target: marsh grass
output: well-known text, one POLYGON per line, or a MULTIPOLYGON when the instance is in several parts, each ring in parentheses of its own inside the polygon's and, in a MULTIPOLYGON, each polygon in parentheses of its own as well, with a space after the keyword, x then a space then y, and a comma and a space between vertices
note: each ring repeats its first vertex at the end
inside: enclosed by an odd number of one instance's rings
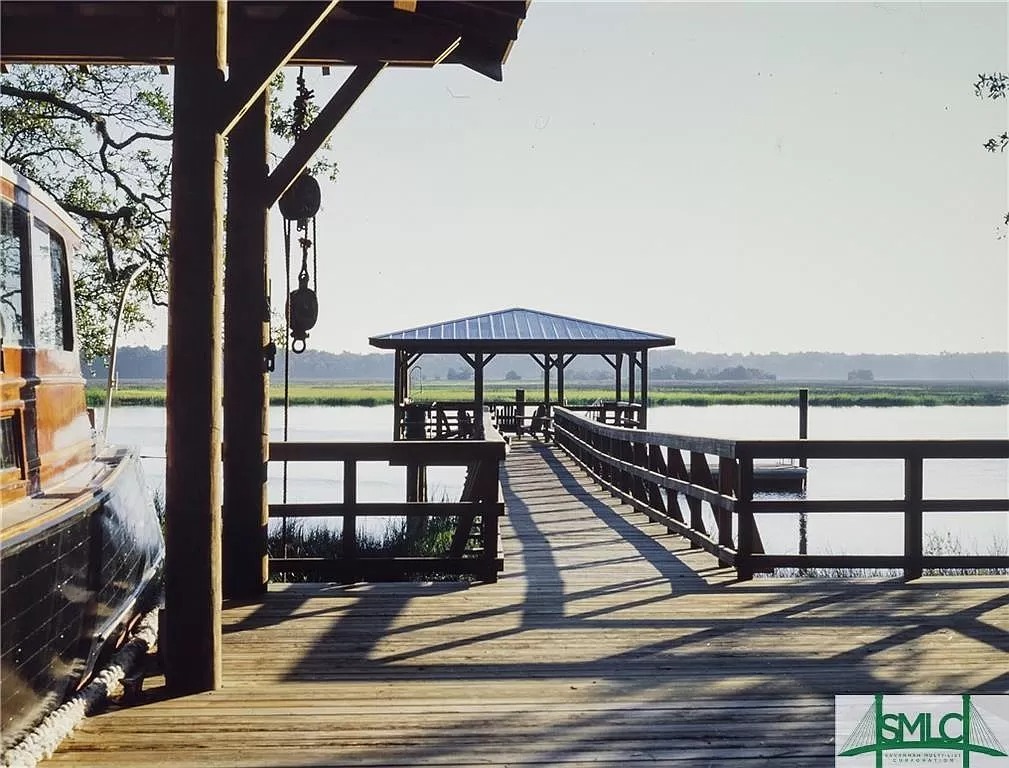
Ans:
MULTIPOLYGON (((946 383, 850 385, 811 385, 810 406, 855 407, 946 406, 996 406, 1009 404, 1009 386, 994 384, 950 384, 946 383)), ((798 405, 798 383, 760 385, 717 383, 680 385, 653 383, 649 398, 651 406, 672 405, 704 406, 715 405, 798 405)), ((293 405, 342 406, 377 406, 393 404, 392 383, 334 383, 298 383, 291 386, 290 399, 293 405)), ((165 404, 164 384, 122 387, 114 393, 114 405, 161 406, 165 404)), ((472 399, 472 385, 468 383, 455 385, 439 382, 427 385, 414 399, 419 402, 448 401, 466 401, 472 399)), ((613 392, 609 387, 569 384, 564 392, 569 405, 585 405, 613 399, 613 392)), ((486 400, 510 402, 514 400, 515 382, 486 384, 486 400)), ((99 407, 104 404, 104 387, 96 386, 87 388, 88 406, 99 407)), ((282 405, 284 401, 282 387, 271 388, 271 405, 282 405)), ((529 400, 538 397, 541 390, 535 382, 524 382, 529 400)))
MULTIPOLYGON (((429 517, 421 534, 416 537, 409 537, 405 518, 388 519, 382 532, 358 531, 356 539, 358 556, 362 558, 373 557, 441 557, 447 554, 457 523, 457 517, 429 517)), ((287 521, 286 531, 279 525, 272 527, 268 534, 268 552, 270 557, 313 558, 339 559, 343 553, 343 537, 341 529, 333 528, 321 523, 307 524, 301 519, 292 518, 287 521)), ((271 581, 290 582, 318 581, 314 574, 308 573, 284 573, 271 577, 271 581)), ((466 576, 424 574, 424 580, 461 580, 466 576)))
MULTIPOLYGON (((929 556, 955 556, 960 555, 1003 556, 1009 553, 1009 541, 998 538, 991 540, 982 552, 975 541, 969 546, 950 531, 943 534, 933 531, 929 531, 924 534, 923 545, 923 554, 929 556)), ((771 574, 764 574, 765 577, 843 579, 847 578, 872 579, 890 579, 902 577, 903 573, 900 569, 830 568, 778 568, 771 574)), ((924 569, 923 576, 978 576, 1009 575, 1009 569, 974 568, 976 569, 924 569)))

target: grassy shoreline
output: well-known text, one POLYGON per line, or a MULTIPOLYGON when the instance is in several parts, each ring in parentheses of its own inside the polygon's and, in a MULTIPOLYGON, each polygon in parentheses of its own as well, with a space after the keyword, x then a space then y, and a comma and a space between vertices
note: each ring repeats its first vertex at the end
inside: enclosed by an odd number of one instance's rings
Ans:
MULTIPOLYGON (((810 390, 810 406, 847 407, 964 406, 1009 406, 1009 385, 996 383, 933 383, 852 385, 828 382, 803 384, 693 383, 653 386, 649 399, 651 406, 674 405, 702 406, 717 405, 761 405, 798 406, 798 387, 807 385, 810 390)), ((291 405, 358 406, 380 406, 393 404, 392 383, 298 383, 291 386, 291 405)), ((166 403, 164 383, 151 384, 123 386, 115 392, 113 402, 120 406, 162 406, 166 403)), ((472 399, 471 385, 440 384, 427 386, 413 398, 418 401, 463 401, 472 399)), ((567 385, 565 395, 570 405, 585 405, 600 400, 613 400, 612 390, 596 385, 567 385)), ((514 401, 515 382, 488 384, 485 396, 488 401, 514 401)), ((88 386, 87 391, 88 406, 104 406, 105 391, 103 386, 88 386)), ((542 396, 541 387, 532 382, 525 382, 527 400, 535 400, 542 396)), ((283 388, 274 386, 271 390, 271 405, 283 405, 283 388)))

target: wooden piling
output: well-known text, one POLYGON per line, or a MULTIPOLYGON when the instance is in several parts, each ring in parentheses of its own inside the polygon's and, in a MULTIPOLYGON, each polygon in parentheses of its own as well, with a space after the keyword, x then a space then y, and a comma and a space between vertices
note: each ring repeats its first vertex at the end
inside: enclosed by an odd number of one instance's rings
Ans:
MULTIPOLYGON (((268 429, 269 377, 265 365, 264 350, 269 343, 270 309, 267 293, 267 233, 268 213, 265 202, 265 185, 267 176, 268 92, 258 98, 231 132, 228 144, 228 205, 225 265, 224 378, 224 495, 222 542, 223 588, 225 598, 251 599, 265 592, 269 578, 267 544, 268 527, 267 474, 269 436, 268 429)), ((231 67, 233 78, 241 64, 231 67)))
POLYGON ((165 580, 167 624, 163 633, 167 686, 176 695, 218 689, 221 684, 221 488, 218 477, 221 470, 222 237, 223 141, 216 126, 224 79, 226 36, 226 2, 179 3, 176 10, 176 51, 174 93, 174 122, 167 373, 166 562, 165 580))

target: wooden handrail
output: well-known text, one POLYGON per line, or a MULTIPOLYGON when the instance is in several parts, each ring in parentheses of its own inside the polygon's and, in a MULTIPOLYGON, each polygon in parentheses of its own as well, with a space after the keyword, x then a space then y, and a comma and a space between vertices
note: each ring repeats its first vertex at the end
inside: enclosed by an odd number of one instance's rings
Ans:
POLYGON ((755 571, 780 567, 815 568, 827 563, 841 568, 902 567, 906 578, 920 577, 924 568, 1009 568, 1009 556, 993 555, 931 556, 922 553, 922 525, 924 512, 988 511, 1009 512, 1009 498, 961 499, 928 499, 923 496, 923 460, 928 459, 1009 459, 1009 440, 800 440, 774 441, 714 439, 618 427, 586 419, 563 407, 554 408, 555 442, 610 491, 671 531, 685 536, 693 545, 715 554, 723 564, 734 565, 740 579, 751 578, 755 571), (753 500, 754 459, 778 457, 828 459, 902 459, 904 464, 904 496, 899 499, 806 500, 794 499, 753 500), (772 513, 835 513, 839 512, 902 513, 904 517, 904 552, 901 556, 853 555, 826 556, 765 554, 754 515, 772 513), (701 503, 710 504, 718 531, 706 531, 701 503), (691 520, 684 520, 677 500, 680 493, 686 498, 691 520), (712 478, 707 456, 718 458, 719 474, 717 482, 712 478), (689 452, 689 470, 681 451, 689 452), (736 522, 735 542, 732 530, 733 518, 736 522))
POLYGON ((379 442, 270 442, 270 462, 296 461, 344 462, 343 502, 270 504, 269 517, 341 517, 343 521, 343 554, 339 559, 293 558, 271 558, 270 573, 308 573, 318 578, 379 579, 445 573, 466 573, 476 575, 487 581, 495 581, 503 563, 499 555, 498 519, 505 510, 499 492, 499 469, 509 445, 494 426, 490 415, 485 415, 484 428, 488 438, 444 441, 422 440, 379 442), (475 493, 459 502, 361 502, 357 500, 357 464, 362 461, 385 462, 393 466, 462 466, 479 468, 480 478, 475 493), (448 556, 430 558, 358 557, 356 519, 361 516, 454 517, 459 519, 454 544, 448 556), (478 549, 467 552, 469 533, 477 516, 483 521, 483 538, 478 549))

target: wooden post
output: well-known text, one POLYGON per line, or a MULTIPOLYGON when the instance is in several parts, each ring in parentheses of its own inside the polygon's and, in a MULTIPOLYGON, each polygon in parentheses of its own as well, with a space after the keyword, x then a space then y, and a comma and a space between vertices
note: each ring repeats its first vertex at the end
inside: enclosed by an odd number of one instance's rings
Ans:
MULTIPOLYGON (((352 514, 344 514, 342 522, 342 555, 344 559, 350 560, 357 559, 356 516, 352 514)), ((353 460, 344 460, 343 503, 348 510, 357 502, 357 462, 353 460)))
MULTIPOLYGON (((690 451, 690 463, 689 476, 691 484, 710 488, 710 473, 705 453, 690 451)), ((702 515, 702 500, 688 495, 687 501, 690 512, 690 527, 695 531, 707 535, 702 515)), ((691 541, 690 548, 700 548, 697 544, 691 541)))
MULTIPOLYGON (((808 388, 800 388, 799 393, 799 439, 803 440, 808 438, 808 388)), ((806 457, 801 457, 799 461, 799 466, 805 468, 808 462, 806 457)))
POLYGON ((223 593, 226 598, 249 599, 266 592, 268 580, 268 507, 266 487, 269 443, 268 419, 269 381, 263 352, 269 343, 270 308, 267 293, 267 209, 265 203, 265 181, 267 177, 268 90, 254 102, 230 135, 228 146, 227 238, 225 259, 224 372, 224 495, 222 541, 223 593))
POLYGON ((920 578, 922 574, 923 543, 922 538, 923 460, 920 455, 910 455, 905 458, 904 529, 904 579, 908 580, 920 578))
MULTIPOLYGON (((719 469, 718 488, 720 495, 733 497, 736 485, 736 464, 735 459, 719 456, 719 469)), ((722 546, 731 549, 733 545, 732 528, 732 513, 721 506, 713 510, 718 529, 718 543, 722 546)))
POLYGON ((564 378, 565 368, 567 363, 564 358, 564 354, 562 353, 557 356, 557 398, 559 406, 564 406, 565 402, 564 383, 564 378))
POLYGON ((163 630, 167 685, 173 694, 180 695, 218 689, 221 684, 221 473, 222 411, 221 350, 223 140, 218 132, 219 109, 224 80, 226 37, 226 2, 181 3, 176 7, 176 50, 174 90, 174 121, 167 372, 166 561, 166 625, 163 630))
POLYGON ((740 458, 737 478, 736 495, 737 530, 737 548, 736 565, 737 579, 741 581, 752 579, 754 572, 751 557, 757 548, 757 536, 753 514, 749 506, 753 496, 753 458, 740 458))
POLYGON ((642 430, 647 428, 648 392, 649 381, 648 380, 648 354, 647 349, 641 351, 641 404, 639 420, 639 426, 642 430))
POLYGON ((552 358, 548 353, 544 353, 544 405, 548 415, 549 413, 550 399, 550 370, 552 363, 552 358))
MULTIPOLYGON (((623 354, 618 351, 615 355, 615 401, 619 404, 622 398, 622 370, 623 354)), ((619 425, 619 416, 620 410, 618 406, 615 412, 615 424, 619 425)))
POLYGON ((629 368, 628 366, 628 401, 630 404, 634 404, 636 391, 635 384, 637 361, 637 352, 630 352, 628 355, 629 368))
POLYGON ((402 439, 404 429, 403 418, 404 420, 403 403, 404 398, 403 385, 403 363, 404 351, 397 348, 394 352, 394 411, 393 440, 398 440, 402 439))
POLYGON ((483 439, 484 435, 483 415, 484 409, 484 369, 485 365, 483 353, 477 352, 474 356, 474 436, 478 439, 483 439))
POLYGON ((517 388, 515 393, 516 432, 518 436, 522 436, 524 428, 525 406, 525 390, 517 388))

